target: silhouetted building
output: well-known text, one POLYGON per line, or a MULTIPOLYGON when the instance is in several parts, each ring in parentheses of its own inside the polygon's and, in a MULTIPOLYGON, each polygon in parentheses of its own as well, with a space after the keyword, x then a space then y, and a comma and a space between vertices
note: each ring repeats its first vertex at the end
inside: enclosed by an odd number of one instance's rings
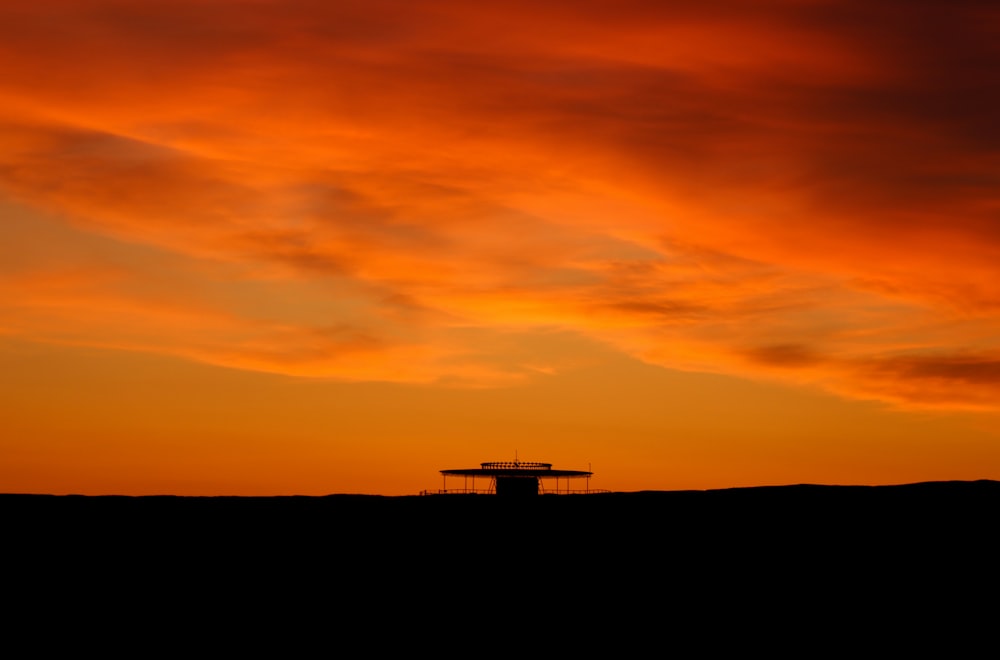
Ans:
POLYGON ((553 469, 550 463, 516 461, 485 462, 480 464, 480 468, 450 469, 440 470, 444 480, 442 491, 424 491, 423 494, 492 494, 510 496, 535 496, 540 494, 565 494, 594 492, 589 489, 589 479, 593 473, 589 471, 553 469), (463 481, 462 488, 448 488, 448 478, 462 477, 463 481), (585 489, 572 489, 570 480, 586 479, 585 489), (551 484, 549 489, 542 487, 546 483, 551 484), (485 487, 479 487, 485 481, 485 487))

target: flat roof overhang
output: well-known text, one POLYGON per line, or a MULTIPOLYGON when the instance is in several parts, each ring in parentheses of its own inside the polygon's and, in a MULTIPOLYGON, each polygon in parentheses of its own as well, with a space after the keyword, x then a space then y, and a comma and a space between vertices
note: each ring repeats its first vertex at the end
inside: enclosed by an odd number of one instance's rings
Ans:
POLYGON ((482 476, 493 477, 524 478, 558 478, 562 477, 573 478, 580 478, 592 476, 592 472, 587 471, 548 469, 518 469, 512 468, 508 469, 498 468, 471 468, 467 469, 453 469, 441 470, 440 473, 447 476, 467 476, 478 477, 482 476))

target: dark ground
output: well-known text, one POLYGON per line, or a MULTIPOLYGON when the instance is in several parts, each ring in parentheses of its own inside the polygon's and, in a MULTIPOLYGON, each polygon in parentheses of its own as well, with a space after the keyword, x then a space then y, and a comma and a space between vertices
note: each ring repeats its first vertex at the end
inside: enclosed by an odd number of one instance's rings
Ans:
POLYGON ((505 557, 562 555, 653 558, 666 553, 800 549, 817 551, 891 548, 915 552, 931 541, 974 548, 981 543, 993 543, 1000 507, 1000 482, 986 480, 966 482, 932 482, 893 486, 843 486, 799 485, 696 491, 655 491, 521 497, 486 495, 373 496, 355 495, 252 497, 106 496, 0 494, 0 510, 10 545, 42 543, 71 550, 129 547, 148 551, 233 549, 245 554, 276 553, 369 559, 372 553, 403 552, 429 560, 442 555, 505 557))
MULTIPOLYGON (((179 607, 193 618, 186 625, 206 625, 237 612, 266 631, 268 618, 302 617, 314 635, 319 624, 351 636, 375 620, 393 624, 422 622, 421 632, 442 639, 471 630, 571 635, 578 650, 590 638, 620 637, 618 644, 675 638, 714 621, 720 628, 703 640, 707 650, 732 643, 733 627, 788 644, 791 632, 825 636, 823 644, 839 646, 838 635, 881 634, 887 656, 894 642, 885 632, 903 624, 907 643, 938 631, 960 611, 967 630, 950 642, 956 651, 973 633, 995 629, 1000 482, 986 480, 886 486, 799 485, 702 491, 669 491, 525 497, 472 496, 174 497, 0 495, 8 600, 85 616, 102 606, 114 620, 179 607)), ((395 633, 381 631, 377 639, 391 646, 395 633)))

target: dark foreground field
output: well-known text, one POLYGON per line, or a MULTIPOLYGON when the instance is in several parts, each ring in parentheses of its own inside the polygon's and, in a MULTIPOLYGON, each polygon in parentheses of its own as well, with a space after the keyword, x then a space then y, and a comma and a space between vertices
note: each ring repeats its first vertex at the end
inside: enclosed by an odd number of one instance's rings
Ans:
POLYGON ((379 558, 394 557, 394 563, 421 562, 448 570, 478 560, 525 567, 551 565, 561 568, 569 557, 584 575, 605 572, 612 561, 624 572, 678 558, 699 563, 722 557, 729 566, 755 556, 824 557, 828 559, 898 553, 898 558, 962 551, 970 562, 979 548, 994 548, 1000 501, 1000 481, 985 481, 937 482, 890 486, 842 486, 800 485, 696 491, 661 491, 520 497, 485 495, 376 496, 352 495, 269 497, 86 496, 0 495, 0 508, 10 546, 74 552, 159 553, 167 556, 227 553, 234 559, 295 558, 299 566, 314 562, 387 570, 379 558))
POLYGON ((422 639, 422 655, 475 634, 487 650, 514 652, 510 639, 528 634, 584 653, 594 639, 617 645, 614 655, 636 656, 651 644, 672 644, 697 632, 700 656, 780 648, 808 657, 878 638, 882 653, 891 657, 946 629, 951 652, 994 628, 1000 482, 974 481, 867 487, 800 485, 719 490, 553 495, 511 499, 495 496, 170 497, 0 495, 8 611, 7 631, 19 629, 18 616, 50 622, 98 617, 109 630, 142 629, 162 640, 199 633, 219 637, 220 626, 241 645, 296 622, 282 658, 301 638, 330 637, 326 651, 337 650, 341 639, 375 635, 368 641, 384 651, 399 647, 403 628, 422 639), (955 637, 955 620, 965 629, 955 637))

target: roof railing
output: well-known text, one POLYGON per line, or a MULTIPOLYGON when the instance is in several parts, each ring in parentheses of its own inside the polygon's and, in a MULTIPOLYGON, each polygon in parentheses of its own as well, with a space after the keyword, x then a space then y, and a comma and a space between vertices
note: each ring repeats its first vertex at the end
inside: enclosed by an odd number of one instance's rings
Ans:
POLYGON ((498 462, 487 462, 481 463, 481 468, 491 470, 551 470, 552 463, 531 462, 509 461, 500 461, 498 462))

